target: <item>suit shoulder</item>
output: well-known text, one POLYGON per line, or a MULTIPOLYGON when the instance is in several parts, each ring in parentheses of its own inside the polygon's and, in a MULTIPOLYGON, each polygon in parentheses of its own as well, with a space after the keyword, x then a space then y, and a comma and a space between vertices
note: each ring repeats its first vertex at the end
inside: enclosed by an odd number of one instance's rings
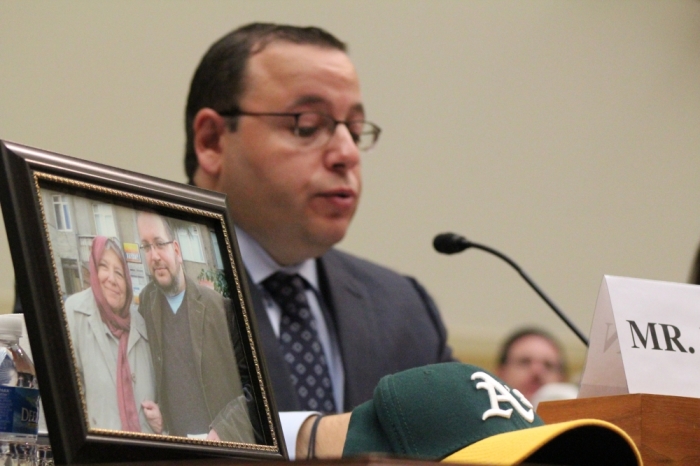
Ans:
POLYGON ((336 289, 339 283, 372 296, 372 301, 380 306, 387 306, 388 308, 425 309, 438 320, 438 311, 432 298, 422 284, 412 277, 401 274, 389 268, 338 250, 332 249, 322 257, 321 268, 330 289, 336 289))
POLYGON ((150 313, 151 308, 154 304, 156 290, 155 285, 152 281, 143 288, 139 295, 138 313, 143 314, 150 313))
POLYGON ((151 282, 149 284, 145 286, 139 295, 139 302, 143 302, 144 300, 153 299, 153 296, 156 291, 156 287, 155 283, 151 282))
POLYGON ((408 277, 397 272, 387 267, 340 250, 334 249, 330 249, 321 259, 325 267, 332 268, 339 267, 343 268, 356 277, 363 277, 368 280, 384 282, 385 281, 411 281, 408 277))
POLYGON ((139 300, 142 300, 154 292, 155 288, 155 284, 153 282, 149 282, 141 291, 139 294, 139 300))
POLYGON ((219 305, 223 303, 224 299, 222 295, 216 291, 206 286, 202 285, 198 283, 193 280, 188 280, 187 285, 188 287, 192 286, 196 289, 200 299, 211 302, 215 303, 219 305))

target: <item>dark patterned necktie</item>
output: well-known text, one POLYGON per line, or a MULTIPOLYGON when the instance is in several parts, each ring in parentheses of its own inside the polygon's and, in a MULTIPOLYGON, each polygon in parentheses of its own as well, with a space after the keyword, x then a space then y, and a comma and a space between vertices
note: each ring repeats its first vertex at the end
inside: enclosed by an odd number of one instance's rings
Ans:
POLYGON ((302 409, 325 412, 335 412, 332 385, 327 362, 318 335, 316 320, 311 312, 305 292, 304 280, 297 274, 292 275, 281 272, 277 272, 263 281, 263 285, 281 309, 281 318, 279 342, 285 359, 290 366, 292 383, 295 388, 302 409))

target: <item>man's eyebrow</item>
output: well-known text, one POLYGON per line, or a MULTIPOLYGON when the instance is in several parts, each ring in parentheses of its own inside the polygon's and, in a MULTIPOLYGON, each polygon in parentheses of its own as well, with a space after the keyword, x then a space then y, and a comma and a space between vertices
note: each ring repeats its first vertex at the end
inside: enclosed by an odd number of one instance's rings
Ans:
MULTIPOLYGON (((324 104, 329 102, 325 99, 315 95, 307 95, 301 97, 292 103, 292 107, 303 105, 324 104)), ((357 103, 351 107, 351 112, 364 114, 364 107, 362 103, 357 103)))
POLYGON ((327 101, 319 96, 311 95, 307 95, 299 98, 292 103, 292 106, 306 105, 310 104, 327 103, 327 101))
MULTIPOLYGON (((165 240, 161 237, 160 236, 156 236, 154 239, 154 243, 157 242, 164 241, 168 241, 166 240, 165 240)), ((142 244, 150 244, 145 240, 141 240, 142 244)))
POLYGON ((357 103, 351 107, 351 111, 355 112, 360 113, 364 116, 365 112, 364 107, 362 103, 357 103))

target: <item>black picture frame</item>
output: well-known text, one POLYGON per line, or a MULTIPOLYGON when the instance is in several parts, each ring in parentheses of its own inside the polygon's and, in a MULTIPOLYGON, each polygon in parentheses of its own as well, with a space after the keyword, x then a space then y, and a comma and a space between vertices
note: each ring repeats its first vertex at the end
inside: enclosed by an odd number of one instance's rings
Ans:
MULTIPOLYGON (((223 457, 248 460, 283 460, 288 458, 263 354, 260 347, 246 277, 224 195, 190 186, 6 141, 0 141, 0 200, 14 267, 18 297, 21 301, 34 360, 54 459, 58 463, 107 463, 223 457), (135 219, 142 210, 159 215, 175 226, 182 243, 182 231, 209 230, 208 247, 199 253, 208 267, 218 252, 222 268, 202 270, 205 279, 214 276, 222 294, 228 288, 231 312, 226 312, 229 338, 239 337, 240 345, 230 349, 236 353, 240 379, 244 381, 247 411, 256 437, 250 442, 209 440, 176 435, 132 432, 91 425, 83 378, 76 365, 75 335, 71 335, 65 308, 66 295, 76 293, 78 288, 91 286, 79 272, 85 268, 85 250, 90 251, 90 235, 98 234, 84 226, 82 232, 77 224, 92 224, 95 231, 102 212, 111 210, 113 215, 111 231, 120 230, 115 238, 126 251, 124 255, 137 264, 141 256, 141 268, 129 266, 132 275, 150 271, 143 263, 144 251, 134 237, 135 219), (70 249, 63 237, 70 238, 75 235, 75 251, 62 254, 59 249, 70 249), (52 238, 60 221, 65 235, 52 238), (67 213, 74 218, 60 218, 67 213)), ((139 277, 140 284, 133 293, 137 297, 145 277, 139 277)), ((99 235, 112 236, 102 225, 99 235)))

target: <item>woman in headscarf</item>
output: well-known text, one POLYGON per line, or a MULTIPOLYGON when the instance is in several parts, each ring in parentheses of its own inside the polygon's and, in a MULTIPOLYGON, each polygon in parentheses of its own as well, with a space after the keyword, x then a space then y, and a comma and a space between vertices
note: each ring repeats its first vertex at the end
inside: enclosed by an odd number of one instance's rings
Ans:
POLYGON ((131 279, 123 252, 116 241, 103 236, 96 236, 93 241, 89 261, 90 287, 69 297, 64 304, 78 370, 83 387, 89 427, 94 428, 153 433, 160 433, 162 422, 158 406, 153 402, 155 395, 154 373, 144 320, 132 304, 133 292, 131 279))

